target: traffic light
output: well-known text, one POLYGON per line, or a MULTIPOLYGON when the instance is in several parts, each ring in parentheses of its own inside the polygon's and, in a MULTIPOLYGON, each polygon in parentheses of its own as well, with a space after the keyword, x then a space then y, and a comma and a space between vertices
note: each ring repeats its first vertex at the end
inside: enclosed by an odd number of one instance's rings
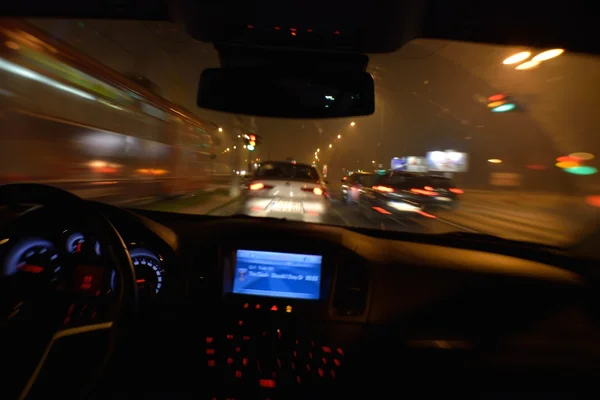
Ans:
POLYGON ((500 113, 515 110, 516 105, 508 95, 502 94, 496 94, 488 97, 488 102, 487 106, 490 110, 492 112, 500 113))
POLYGON ((244 136, 244 141, 246 145, 246 148, 250 151, 254 151, 258 141, 257 138, 257 136, 253 134, 247 134, 245 135, 244 136))

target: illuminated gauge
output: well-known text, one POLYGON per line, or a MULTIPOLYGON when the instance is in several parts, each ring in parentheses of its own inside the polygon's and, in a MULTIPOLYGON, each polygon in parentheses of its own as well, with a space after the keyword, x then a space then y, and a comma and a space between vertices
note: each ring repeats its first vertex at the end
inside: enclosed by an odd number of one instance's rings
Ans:
POLYGON ((46 282, 57 283, 61 274, 61 268, 59 255, 52 243, 44 239, 34 238, 29 238, 18 242, 8 253, 4 265, 4 274, 7 276, 26 277, 40 280, 40 282, 46 282))
POLYGON ((161 265, 160 257, 148 250, 141 248, 131 249, 130 254, 136 275, 138 291, 141 296, 155 295, 159 293, 163 284, 163 278, 164 272, 161 265))
MULTIPOLYGON (((78 232, 74 232, 68 236, 65 243, 67 252, 74 254, 82 253, 83 251, 87 250, 86 245, 86 238, 82 233, 78 232)), ((93 244, 94 251, 96 255, 100 256, 101 253, 100 244, 96 239, 93 244)))

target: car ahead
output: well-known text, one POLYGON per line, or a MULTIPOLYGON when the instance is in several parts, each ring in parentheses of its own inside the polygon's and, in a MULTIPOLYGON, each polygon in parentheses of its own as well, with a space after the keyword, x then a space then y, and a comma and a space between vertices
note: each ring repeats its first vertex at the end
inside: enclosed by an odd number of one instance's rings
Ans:
POLYGON ((242 197, 242 213, 251 216, 282 218, 310 222, 322 222, 325 217, 330 206, 330 200, 325 181, 314 167, 306 164, 284 161, 268 161, 261 164, 247 184, 247 188, 242 197))
POLYGON ((359 192, 366 182, 373 174, 364 172, 356 172, 351 175, 343 177, 341 181, 342 185, 341 186, 340 200, 345 204, 353 204, 357 202, 359 197, 359 192))
POLYGON ((366 208, 398 213, 425 211, 438 208, 454 209, 458 206, 459 196, 464 191, 456 187, 455 183, 450 179, 442 176, 392 171, 382 175, 375 175, 371 184, 362 188, 359 203, 366 208))

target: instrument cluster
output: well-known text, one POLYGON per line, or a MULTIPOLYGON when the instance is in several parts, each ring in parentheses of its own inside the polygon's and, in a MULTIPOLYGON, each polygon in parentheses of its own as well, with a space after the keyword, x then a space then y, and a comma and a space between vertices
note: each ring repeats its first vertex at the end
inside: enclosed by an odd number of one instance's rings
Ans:
MULTIPOLYGON (((112 268, 106 268, 106 259, 103 253, 104 249, 99 239, 93 235, 77 229, 67 229, 55 235, 43 235, 0 238, 0 256, 3 276, 12 281, 13 288, 31 292, 43 289, 62 290, 73 288, 73 281, 79 274, 80 269, 87 271, 82 282, 77 282, 77 292, 86 289, 95 291, 91 295, 96 296, 114 291, 117 284, 116 273, 112 268)), ((127 243, 136 276, 141 302, 151 301, 160 294, 165 284, 165 275, 162 256, 138 241, 127 243)))

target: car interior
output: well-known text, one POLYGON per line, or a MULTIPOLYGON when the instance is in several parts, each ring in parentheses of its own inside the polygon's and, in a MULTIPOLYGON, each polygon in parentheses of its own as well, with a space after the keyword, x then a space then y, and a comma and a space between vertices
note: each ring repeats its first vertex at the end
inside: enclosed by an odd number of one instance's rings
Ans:
MULTIPOLYGON (((430 235, 315 224, 239 215, 224 217, 128 209, 85 200, 57 188, 33 184, 0 185, 2 209, 0 251, 5 271, 28 270, 29 274, 5 274, 0 282, 0 294, 6 315, 2 320, 0 359, 4 366, 2 399, 88 398, 93 399, 144 398, 160 399, 321 399, 358 395, 373 398, 383 396, 410 397, 456 394, 468 398, 561 398, 594 397, 600 373, 600 294, 597 267, 593 258, 598 236, 580 252, 467 233, 430 235), (137 262, 157 272, 146 277, 135 275, 137 262), (258 287, 254 282, 261 276, 271 276, 271 287, 258 287), (280 262, 292 267, 279 275, 273 266, 280 262)), ((2 14, 17 16, 180 20, 195 39, 216 44, 223 68, 201 75, 197 103, 207 108, 258 115, 321 118, 370 114, 375 106, 372 81, 365 71, 368 53, 392 52, 416 36, 498 43, 519 42, 557 45, 594 54, 599 49, 592 33, 591 17, 572 4, 568 13, 549 7, 512 13, 506 6, 427 1, 332 2, 326 5, 312 1, 292 6, 268 1, 176 2, 52 2, 38 7, 24 1, 9 4, 2 14), (334 39, 293 45, 278 36, 241 29, 251 20, 256 25, 301 21, 321 27, 345 26, 347 34, 334 39), (283 100, 255 102, 239 94, 256 87, 275 96, 285 85, 307 81, 321 83, 283 100), (324 112, 316 98, 333 89, 350 97, 363 93, 360 101, 349 100, 330 112, 324 112), (341 67, 346 73, 331 74, 341 67)))

